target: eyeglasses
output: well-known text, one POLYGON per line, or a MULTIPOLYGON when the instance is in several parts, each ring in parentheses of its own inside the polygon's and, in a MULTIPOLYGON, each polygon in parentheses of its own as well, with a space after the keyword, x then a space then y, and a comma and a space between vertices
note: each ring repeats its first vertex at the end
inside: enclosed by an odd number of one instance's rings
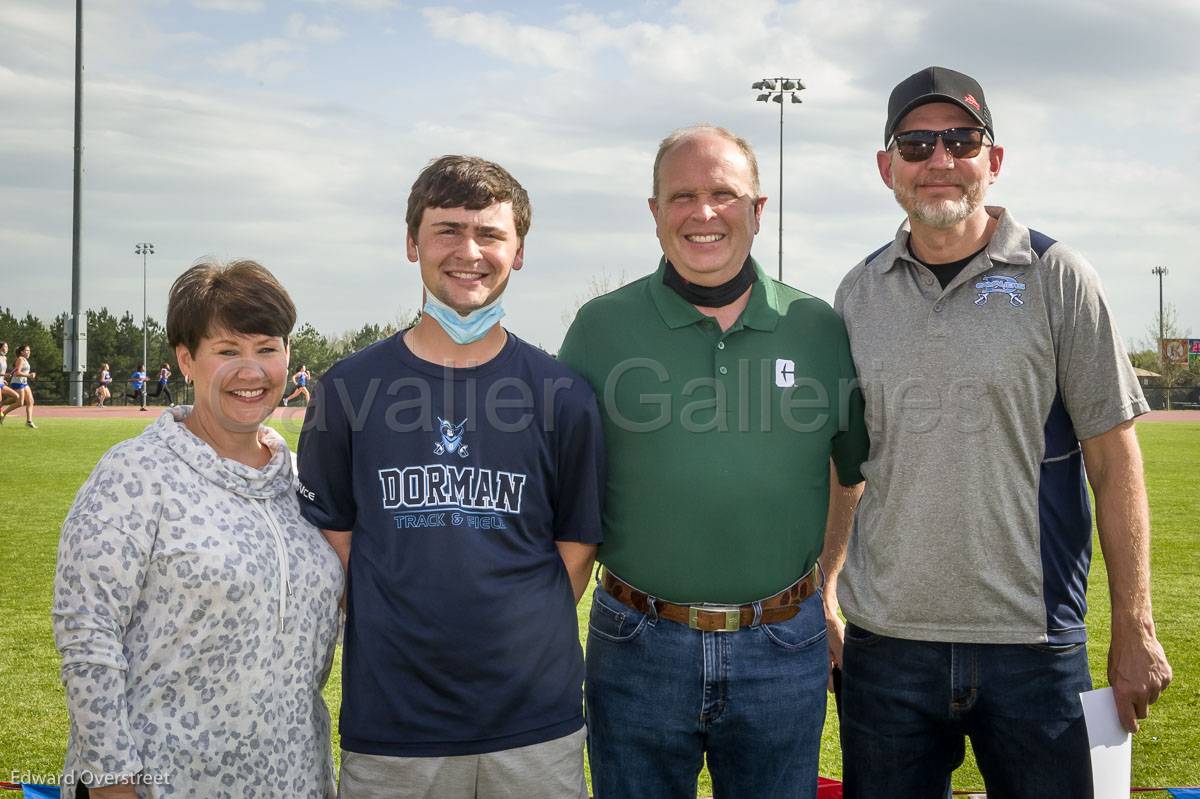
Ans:
POLYGON ((929 159, 935 151, 937 139, 940 137, 946 150, 954 159, 965 159, 977 156, 985 142, 986 129, 979 127, 957 127, 939 131, 925 130, 911 130, 895 134, 893 138, 897 151, 903 160, 910 162, 920 162, 929 159))

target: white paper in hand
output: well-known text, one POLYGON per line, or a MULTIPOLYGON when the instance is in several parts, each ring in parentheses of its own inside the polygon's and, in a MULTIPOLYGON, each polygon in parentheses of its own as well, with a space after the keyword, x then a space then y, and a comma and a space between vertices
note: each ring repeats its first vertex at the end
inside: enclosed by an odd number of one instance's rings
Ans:
POLYGON ((1094 786, 1094 799, 1129 799, 1131 784, 1131 736, 1119 720, 1111 687, 1080 693, 1089 738, 1094 786))

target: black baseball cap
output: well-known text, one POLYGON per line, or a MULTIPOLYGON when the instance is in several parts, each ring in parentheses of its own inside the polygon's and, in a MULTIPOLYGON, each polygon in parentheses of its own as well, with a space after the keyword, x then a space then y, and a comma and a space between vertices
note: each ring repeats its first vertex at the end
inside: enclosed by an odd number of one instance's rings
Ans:
POLYGON ((969 76, 943 67, 931 66, 911 75, 896 86, 889 97, 887 122, 885 128, 885 148, 889 144, 896 127, 907 114, 918 106, 932 102, 949 102, 961 107, 984 127, 991 138, 995 139, 992 118, 979 83, 969 76))

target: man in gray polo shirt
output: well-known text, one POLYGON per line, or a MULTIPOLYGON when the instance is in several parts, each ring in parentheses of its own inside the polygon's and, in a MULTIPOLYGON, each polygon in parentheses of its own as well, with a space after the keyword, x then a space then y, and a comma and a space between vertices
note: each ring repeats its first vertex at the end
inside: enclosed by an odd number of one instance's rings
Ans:
POLYGON ((1088 741, 1078 693, 1091 687, 1086 651, 1085 598, 1091 551, 1091 516, 1085 474, 1094 492, 1113 609, 1108 674, 1121 720, 1133 732, 1171 678, 1171 669, 1154 632, 1149 585, 1149 522, 1140 453, 1131 420, 1148 410, 1110 314, 1097 275, 1079 253, 1017 222, 1007 210, 982 204, 986 190, 999 177, 1004 151, 994 141, 992 118, 978 82, 958 72, 932 66, 900 82, 891 95, 878 171, 908 216, 894 240, 862 261, 844 278, 834 301, 846 324, 866 400, 872 452, 862 471, 867 481, 850 541, 827 543, 827 610, 833 660, 843 668, 842 740, 847 797, 945 797, 968 735, 990 795, 1009 797, 1091 797, 1092 789, 1088 741), (838 599, 848 623, 843 632, 836 605, 838 599))

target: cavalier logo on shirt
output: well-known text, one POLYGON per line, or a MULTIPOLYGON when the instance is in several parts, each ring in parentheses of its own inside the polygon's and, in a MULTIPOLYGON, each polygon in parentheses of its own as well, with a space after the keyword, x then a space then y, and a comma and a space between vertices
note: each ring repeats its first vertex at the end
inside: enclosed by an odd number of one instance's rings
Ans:
POLYGON ((986 305, 990 294, 997 293, 1007 295, 1011 306, 1019 307, 1024 304, 1021 294, 1026 290, 1026 284, 1018 280, 1024 275, 1022 273, 1013 277, 1002 275, 992 275, 986 277, 974 285, 980 294, 973 304, 980 306, 986 305))
POLYGON ((457 452, 460 457, 464 458, 468 456, 468 446, 462 442, 464 428, 467 418, 457 425, 438 417, 439 429, 441 441, 434 446, 434 453, 438 455, 457 452))

